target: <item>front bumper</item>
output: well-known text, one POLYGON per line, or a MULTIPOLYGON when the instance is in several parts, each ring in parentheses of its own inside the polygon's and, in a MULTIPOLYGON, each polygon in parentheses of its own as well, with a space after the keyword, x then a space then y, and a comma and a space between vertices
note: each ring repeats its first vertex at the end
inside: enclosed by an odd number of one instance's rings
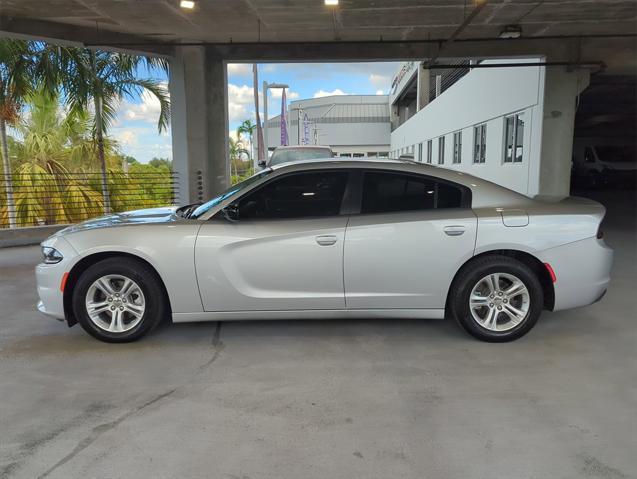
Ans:
POLYGON ((551 265, 556 275, 556 280, 554 284, 555 296, 554 311, 579 307, 591 304, 601 299, 609 285, 613 258, 613 252, 603 240, 593 237, 587 239, 542 251, 538 256, 541 261, 551 265))
POLYGON ((41 263, 36 266, 35 270, 37 287, 37 291, 39 298, 37 309, 42 313, 60 320, 65 320, 63 291, 61 289, 62 279, 65 273, 70 271, 76 257, 77 253, 68 242, 61 237, 52 237, 41 244, 53 247, 62 253, 63 260, 55 264, 47 264, 41 263))

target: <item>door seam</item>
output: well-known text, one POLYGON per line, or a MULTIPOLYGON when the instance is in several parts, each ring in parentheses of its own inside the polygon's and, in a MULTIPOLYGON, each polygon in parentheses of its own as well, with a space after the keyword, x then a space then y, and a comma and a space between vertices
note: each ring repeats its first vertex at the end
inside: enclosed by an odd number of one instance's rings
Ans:
POLYGON ((351 216, 352 215, 348 215, 347 220, 345 227, 343 240, 342 253, 342 270, 343 292, 344 306, 346 310, 347 308, 346 288, 345 277, 345 247, 348 227, 351 216))

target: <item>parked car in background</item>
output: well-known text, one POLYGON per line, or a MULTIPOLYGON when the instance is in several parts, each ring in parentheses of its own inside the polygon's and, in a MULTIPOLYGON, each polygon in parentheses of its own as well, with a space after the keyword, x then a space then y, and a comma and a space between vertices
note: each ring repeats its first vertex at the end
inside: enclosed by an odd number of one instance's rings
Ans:
POLYGON ((629 142, 611 139, 581 140, 575 139, 573 150, 573 179, 576 186, 595 188, 607 186, 622 186, 635 187, 637 180, 637 144, 629 142))
POLYGON ((36 269, 40 311, 73 324, 79 322, 88 333, 104 341, 123 342, 141 338, 167 315, 175 322, 247 319, 323 319, 343 317, 358 318, 455 318, 469 334, 486 341, 509 341, 523 336, 534 326, 543 308, 555 311, 591 304, 604 296, 609 280, 613 251, 606 246, 599 228, 606 209, 594 201, 572 197, 553 203, 535 200, 465 173, 412 162, 392 160, 318 160, 269 167, 202 205, 136 211, 103 217, 66 228, 42 243, 43 261, 36 269))
POLYGON ((292 146, 280 146, 275 149, 268 161, 259 165, 262 167, 279 165, 279 164, 298 161, 305 161, 307 160, 333 158, 334 154, 332 150, 329 146, 311 145, 296 145, 292 146))

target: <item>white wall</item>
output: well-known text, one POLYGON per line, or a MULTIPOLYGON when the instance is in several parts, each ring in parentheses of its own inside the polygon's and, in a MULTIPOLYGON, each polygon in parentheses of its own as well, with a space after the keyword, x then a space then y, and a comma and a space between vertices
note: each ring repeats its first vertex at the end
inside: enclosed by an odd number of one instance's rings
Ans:
MULTIPOLYGON (((426 161, 426 141, 432 139, 432 163, 437 165, 438 153, 438 137, 445 135, 445 158, 444 167, 456 169, 484 178, 530 196, 536 195, 539 190, 539 179, 544 87, 544 67, 523 67, 505 68, 477 69, 470 72, 391 134, 391 151, 400 154, 401 149, 406 148, 410 151, 414 144, 415 157, 418 161, 418 144, 423 142, 423 161, 426 161), (523 161, 519 163, 504 163, 504 141, 505 115, 525 111, 523 161), (487 143, 485 164, 473 164, 473 127, 482 123, 487 123, 487 143), (452 164, 453 150, 453 134, 457 131, 462 131, 462 160, 460 164, 452 164)), ((501 63, 505 60, 484 61, 501 63)), ((513 63, 517 60, 506 60, 513 63)))

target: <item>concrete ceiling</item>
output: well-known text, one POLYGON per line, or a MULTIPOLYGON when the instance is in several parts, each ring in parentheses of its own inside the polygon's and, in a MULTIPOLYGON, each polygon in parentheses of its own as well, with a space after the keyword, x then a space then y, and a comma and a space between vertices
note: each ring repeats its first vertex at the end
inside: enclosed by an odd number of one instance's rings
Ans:
MULTIPOLYGON (((115 33, 158 42, 306 42, 399 40, 404 41, 449 38, 474 7, 474 0, 341 0, 338 8, 326 7, 321 0, 198 0, 194 11, 180 9, 178 0, 0 0, 0 30, 16 33, 70 38, 88 42, 115 33)), ((460 38, 497 38, 504 26, 514 24, 522 26, 524 36, 588 35, 637 33, 637 2, 632 0, 488 0, 487 4, 462 32, 460 38)))

